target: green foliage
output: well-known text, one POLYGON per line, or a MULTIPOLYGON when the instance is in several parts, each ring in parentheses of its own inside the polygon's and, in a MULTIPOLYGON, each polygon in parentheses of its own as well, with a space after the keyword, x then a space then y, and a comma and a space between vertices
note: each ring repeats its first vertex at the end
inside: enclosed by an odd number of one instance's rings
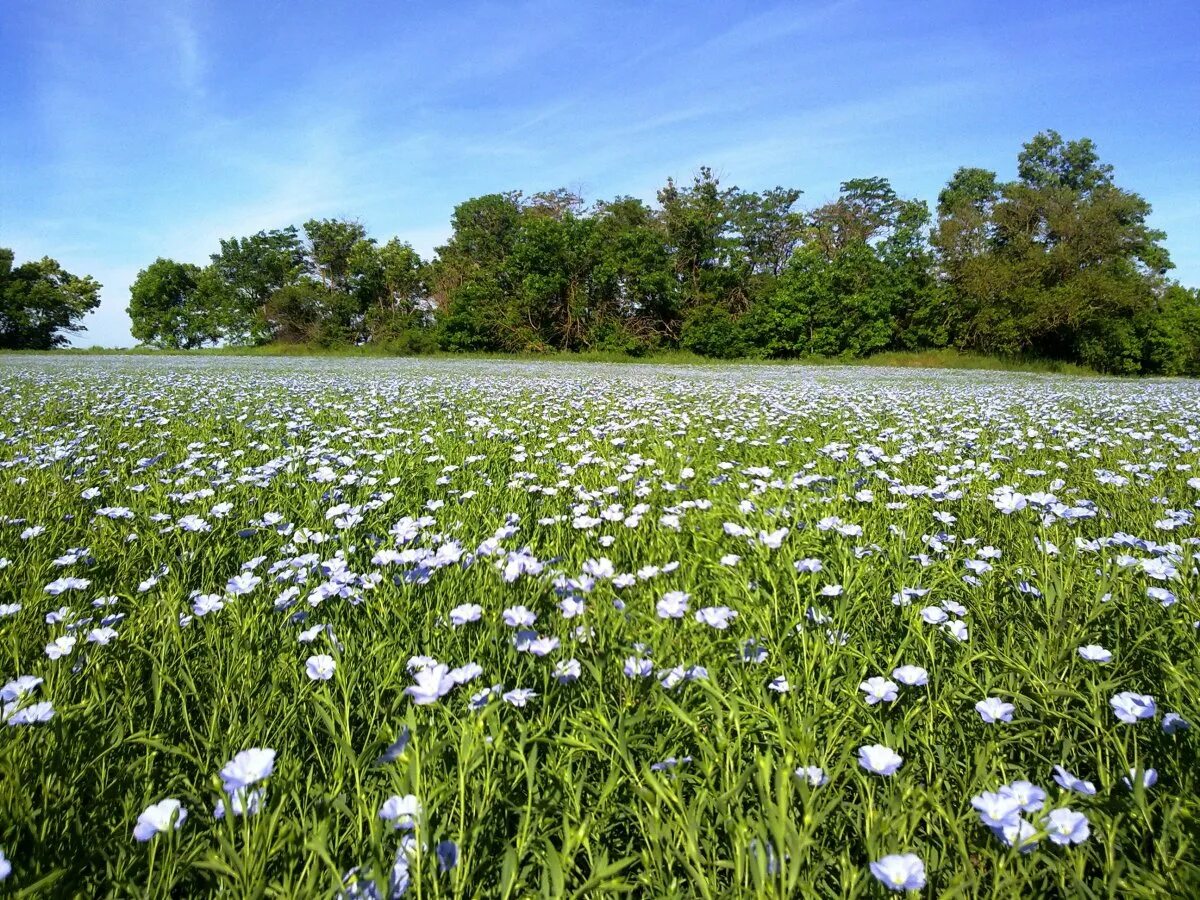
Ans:
POLYGON ((743 341, 744 330, 730 311, 718 305, 696 307, 692 310, 684 321, 682 328, 681 346, 685 349, 703 356, 727 359, 748 355, 749 347, 743 341))
POLYGON ((297 230, 293 226, 281 230, 261 231, 251 236, 220 241, 220 251, 212 256, 212 264, 228 291, 232 306, 227 338, 235 343, 251 342, 260 343, 271 339, 275 336, 264 329, 266 305, 274 293, 297 282, 308 267, 297 230))
MULTIPOLYGON (((452 362, 329 366, 327 360, 204 359, 200 366, 159 359, 0 360, 8 432, 0 490, 2 603, 3 684, 23 674, 45 680, 4 712, 52 701, 54 717, 37 725, 0 725, 0 845, 12 865, 4 897, 335 897, 352 867, 386 874, 403 839, 413 835, 408 898, 492 897, 839 898, 1161 898, 1200 894, 1200 742, 1200 642, 1194 525, 1165 531, 1159 520, 1194 504, 1196 391, 1190 386, 934 373, 687 370, 452 362), (1067 806, 1088 816, 1091 835, 1078 846, 1056 846, 1043 831, 1029 854, 1008 847, 980 821, 971 798, 1022 778, 1047 790, 1043 812, 1067 806), (257 814, 214 818, 224 764, 251 746, 277 752, 257 814), (484 675, 426 706, 406 697, 418 653, 457 667, 477 662, 484 675), (869 875, 869 862, 892 852, 915 852, 928 869, 925 891, 890 895, 869 875), (538 614, 536 631, 560 644, 546 659, 518 651, 501 611, 521 603, 538 614), (896 702, 867 705, 858 685, 904 664, 927 668, 927 686, 901 686, 896 702), (131 834, 142 809, 168 797, 181 801, 188 819, 144 844, 131 834), (1154 695, 1158 720, 1120 725, 1108 700, 1122 690, 1154 695), (1063 498, 1003 515, 988 496, 1006 484, 1063 498), (878 741, 904 757, 895 776, 869 775, 857 762, 858 748, 878 741), (411 832, 379 817, 387 798, 410 794, 424 807, 411 832), (922 606, 961 608, 966 642, 923 620, 922 606), (467 698, 495 684, 538 692, 520 709, 494 696, 472 711, 467 698), (508 584, 497 565, 522 549, 546 567, 508 584), (690 592, 691 610, 680 620, 660 619, 655 604, 674 589, 690 592), (987 696, 1013 703, 1013 721, 983 724, 974 705, 987 696), (1055 764, 1095 784, 1092 797, 1058 788, 1055 764), (692 617, 720 603, 739 612, 721 631, 692 617), (631 653, 653 660, 655 678, 627 678, 622 664, 631 653), (638 579, 578 577, 599 557, 638 579), (307 656, 334 656, 332 680, 306 678, 307 656), (963 565, 987 547, 1001 551, 972 584, 963 565), (445 839, 459 846, 458 866, 439 872, 435 848, 445 839), (668 688, 659 678, 696 664, 707 677, 668 688), (450 610, 479 603, 482 621, 450 628, 450 610), (223 586, 253 571, 262 583, 234 599, 223 586), (78 642, 65 658, 48 658, 46 644, 72 633, 78 642), (1079 648, 1097 642, 1113 653, 1107 665, 1081 658, 1079 648), (1149 562, 1177 563, 1178 579, 1153 581, 1149 562), (1049 514, 1087 501, 1096 505, 1091 520, 1049 514), (1121 780, 1151 766, 1159 783, 1127 788, 1121 780), (554 665, 578 659, 579 681, 559 683, 554 665), (1193 722, 1191 731, 1163 733, 1167 710, 1193 722), (44 587, 69 575, 89 583, 53 596, 44 587), (587 601, 582 617, 560 615, 564 594, 587 601), (463 559, 429 571, 425 563, 460 545, 463 559), (108 616, 117 635, 106 645, 88 639, 108 616), (1146 594, 1159 584, 1179 594, 1168 608, 1146 594), (1151 552, 1114 533, 1163 539, 1151 552), (929 594, 897 606, 894 593, 920 587, 929 594), (820 558, 823 572, 801 573, 795 561, 820 558), (767 654, 759 665, 746 662, 747 641, 767 654), (198 592, 225 605, 200 615, 198 592), (820 766, 829 782, 812 785, 806 767, 820 766), (380 761, 405 728, 408 742, 380 761)), ((1195 295, 1170 300, 1194 311, 1195 295)))
POLYGON ((1163 277, 1172 264, 1160 242, 1164 235, 1145 224, 1151 208, 1141 196, 1115 186, 1112 167, 1101 163, 1091 140, 1065 142, 1055 131, 1039 134, 1024 147, 1018 158, 1018 181, 999 185, 993 173, 977 169, 960 169, 939 198, 939 224, 932 240, 960 309, 954 323, 955 343, 964 349, 995 353, 1024 353, 1077 361, 1112 373, 1160 372, 1173 356, 1163 347, 1181 340, 1165 333, 1161 325, 1154 328, 1156 351, 1144 345, 1149 328, 1144 315, 1157 306, 1167 286, 1163 277))
POLYGON ((223 306, 213 292, 213 274, 203 277, 203 271, 196 265, 160 258, 139 273, 130 291, 130 303, 127 308, 133 336, 143 343, 173 349, 191 349, 217 340, 220 334, 219 314, 223 306))
POLYGON ((0 350, 46 350, 65 345, 69 334, 84 329, 78 320, 98 306, 101 285, 89 276, 75 276, 68 272, 55 260, 48 257, 14 266, 14 255, 11 249, 0 248, 0 350))
POLYGON ((351 262, 361 243, 366 242, 366 229, 359 223, 333 219, 315 220, 304 223, 304 230, 308 243, 306 262, 309 274, 319 278, 327 290, 345 291, 351 272, 351 262))
POLYGON ((140 275, 129 304, 137 337, 164 347, 193 347, 205 342, 388 346, 396 352, 548 353, 557 351, 641 354, 677 349, 715 358, 865 357, 876 354, 952 348, 967 353, 1078 364, 1117 374, 1200 374, 1195 295, 1170 283, 1163 234, 1147 225, 1151 207, 1140 195, 1119 187, 1090 139, 1068 140, 1049 130, 1027 142, 1017 156, 1016 180, 1003 183, 992 170, 960 167, 938 196, 935 222, 925 202, 900 196, 885 177, 848 179, 834 199, 805 212, 798 208, 801 190, 779 186, 758 193, 724 185, 709 167, 682 185, 671 179, 657 193, 657 208, 627 195, 590 205, 567 189, 487 194, 458 204, 451 218, 452 234, 429 263, 395 237, 381 247, 359 222, 329 218, 224 241, 204 271, 161 260, 140 275))

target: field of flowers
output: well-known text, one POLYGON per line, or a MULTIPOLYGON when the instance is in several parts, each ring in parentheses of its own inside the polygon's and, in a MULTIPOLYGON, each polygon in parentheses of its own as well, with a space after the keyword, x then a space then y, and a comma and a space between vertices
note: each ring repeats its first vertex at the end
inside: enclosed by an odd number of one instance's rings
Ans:
POLYGON ((932 896, 1195 896, 1200 893, 1199 615, 1195 512, 1200 496, 1200 384, 797 367, 659 367, 448 361, 14 357, 0 360, 0 895, 316 897, 741 896, 876 897, 905 889, 932 896))

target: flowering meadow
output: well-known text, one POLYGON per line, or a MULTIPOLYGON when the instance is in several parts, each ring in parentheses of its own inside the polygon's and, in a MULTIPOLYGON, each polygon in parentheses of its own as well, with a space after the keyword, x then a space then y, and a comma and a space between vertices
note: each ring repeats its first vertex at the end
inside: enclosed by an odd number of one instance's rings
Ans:
POLYGON ((1195 510, 1200 500, 1200 388, 1197 384, 843 368, 232 358, 7 358, 0 365, 0 896, 415 896, 879 897, 909 890, 927 896, 1194 896, 1200 892, 1200 642, 1195 510))

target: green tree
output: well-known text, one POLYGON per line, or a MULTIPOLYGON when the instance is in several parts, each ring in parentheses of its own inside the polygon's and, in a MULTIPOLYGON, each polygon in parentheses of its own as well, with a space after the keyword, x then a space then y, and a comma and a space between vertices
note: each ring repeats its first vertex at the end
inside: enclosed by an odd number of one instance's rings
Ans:
POLYGON ((262 312, 263 321, 274 341, 285 344, 331 344, 327 320, 329 314, 328 305, 332 293, 316 281, 309 280, 286 285, 274 292, 264 305, 262 312))
POLYGON ((591 272, 591 304, 594 311, 588 346, 609 350, 640 353, 677 339, 679 327, 679 287, 666 242, 665 229, 653 210, 640 200, 630 197, 619 197, 611 201, 596 203, 592 213, 594 225, 589 234, 593 264, 591 272))
POLYGON ((1036 135, 1017 156, 1018 180, 998 185, 992 172, 960 168, 939 199, 939 220, 934 243, 958 312, 954 338, 959 347, 996 353, 1022 353, 1079 361, 1104 370, 1132 374, 1146 366, 1144 313, 1155 308, 1165 289, 1164 275, 1172 265, 1161 243, 1163 233, 1149 227, 1150 205, 1140 196, 1114 184, 1112 166, 1101 163, 1093 143, 1087 139, 1066 142, 1053 130, 1036 135))
POLYGON ((0 349, 23 349, 44 350, 66 345, 69 334, 85 330, 79 319, 99 305, 99 292, 101 285, 89 276, 75 276, 63 269, 57 261, 48 257, 14 266, 14 255, 11 249, 0 248, 0 349))
POLYGON ((710 349, 725 345, 725 336, 731 339, 733 324, 752 300, 751 267, 747 264, 733 221, 733 205, 739 193, 736 188, 723 188, 709 167, 702 167, 690 187, 680 188, 671 178, 657 194, 668 249, 676 275, 680 318, 679 339, 682 345, 697 352, 709 353, 710 349))
POLYGON ((804 214, 795 208, 802 194, 802 190, 777 186, 761 193, 747 192, 736 192, 729 199, 731 225, 738 235, 744 263, 754 274, 776 277, 781 274, 803 237, 805 224, 804 214))
POLYGON ((432 349, 435 339, 433 332, 434 309, 428 288, 428 266, 410 245, 393 238, 380 247, 372 241, 361 240, 355 247, 350 260, 350 271, 357 307, 365 312, 364 322, 367 340, 407 352, 417 352, 432 349))
POLYGON ((885 178, 862 178, 842 183, 838 198, 814 210, 808 218, 804 245, 794 253, 774 287, 759 293, 742 323, 743 340, 762 354, 774 357, 817 355, 857 357, 887 349, 945 345, 944 301, 935 279, 926 237, 930 215, 924 202, 900 198, 885 178))
POLYGON ((796 252, 772 295, 760 298, 741 323, 745 342, 772 358, 811 355, 860 357, 888 348, 893 338, 892 299, 887 265, 864 240, 845 244, 831 259, 818 241, 807 245, 796 252))
POLYGON ((721 188, 719 180, 708 167, 702 167, 690 187, 680 188, 671 178, 657 194, 666 240, 680 286, 680 300, 685 314, 714 305, 721 305, 735 312, 743 309, 748 298, 745 288, 745 268, 737 265, 741 257, 732 219, 732 202, 738 193, 736 188, 721 188))
POLYGON ((903 204, 886 178, 872 177, 849 180, 840 184, 839 198, 812 211, 809 218, 808 243, 815 243, 826 258, 832 259, 845 249, 861 243, 870 243, 894 228, 903 204))
POLYGON ((457 206, 452 216, 452 234, 446 245, 438 248, 431 274, 434 300, 442 314, 441 341, 447 350, 492 350, 509 349, 513 336, 507 333, 505 304, 515 293, 506 265, 519 230, 522 212, 522 196, 518 191, 505 194, 493 194, 471 199, 457 206))
POLYGON ((328 291, 346 291, 351 273, 351 262, 356 250, 362 242, 375 243, 367 240, 365 227, 358 222, 334 219, 309 219, 303 226, 307 241, 306 258, 308 272, 319 279, 328 291))
POLYGON ((213 267, 225 285, 225 295, 229 303, 227 314, 223 316, 227 339, 234 343, 249 341, 260 342, 270 340, 273 336, 266 319, 267 303, 275 293, 284 287, 298 284, 309 266, 305 251, 296 228, 290 226, 283 229, 259 232, 251 236, 220 241, 220 251, 212 256, 213 267))
POLYGON ((203 280, 200 266, 160 258, 139 273, 130 289, 130 301, 127 311, 131 319, 133 336, 141 342, 173 349, 190 349, 220 339, 220 308, 212 304, 211 277, 203 280), (199 290, 202 280, 206 287, 204 291, 199 290))

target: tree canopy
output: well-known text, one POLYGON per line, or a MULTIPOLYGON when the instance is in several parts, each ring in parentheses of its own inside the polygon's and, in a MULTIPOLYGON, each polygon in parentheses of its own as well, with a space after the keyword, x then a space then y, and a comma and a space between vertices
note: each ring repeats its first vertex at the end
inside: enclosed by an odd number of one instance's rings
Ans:
POLYGON ((206 343, 377 343, 400 352, 602 350, 637 354, 681 347, 709 356, 798 357, 817 355, 853 358, 881 351, 951 347, 972 351, 1073 361, 1115 373, 1200 373, 1200 295, 1170 281, 1163 233, 1148 226, 1149 203, 1117 182, 1090 139, 1068 140, 1048 130, 1022 146, 1011 182, 981 168, 960 167, 940 192, 934 213, 921 199, 900 196, 884 176, 857 177, 843 182, 835 198, 805 210, 800 188, 779 186, 756 192, 725 184, 706 167, 686 183, 668 179, 652 205, 628 195, 589 204, 569 189, 496 193, 468 199, 453 210, 450 236, 428 262, 396 237, 381 245, 355 220, 325 219, 222 241, 205 268, 159 259, 141 273, 132 290, 129 310, 138 340, 166 347, 191 347, 206 343))
POLYGON ((44 350, 66 345, 70 334, 83 330, 80 319, 99 305, 99 292, 101 285, 89 276, 75 276, 65 270, 59 262, 48 257, 15 265, 13 250, 0 247, 0 350, 44 350))

